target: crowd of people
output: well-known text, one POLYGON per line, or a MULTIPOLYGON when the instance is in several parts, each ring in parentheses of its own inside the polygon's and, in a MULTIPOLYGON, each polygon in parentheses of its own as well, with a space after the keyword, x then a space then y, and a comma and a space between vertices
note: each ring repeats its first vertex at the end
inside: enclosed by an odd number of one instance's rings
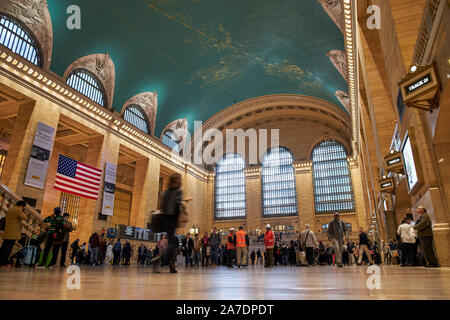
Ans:
MULTIPOLYGON (((202 235, 187 233, 180 243, 174 233, 170 234, 163 234, 157 243, 148 246, 143 243, 137 246, 135 254, 138 265, 152 265, 155 272, 159 272, 159 267, 169 265, 172 273, 175 268, 177 256, 182 255, 186 268, 216 268, 220 265, 237 268, 244 268, 250 265, 263 265, 268 268, 278 266, 334 265, 338 267, 367 264, 397 264, 401 266, 421 266, 434 267, 438 266, 433 244, 431 221, 423 206, 418 207, 419 220, 413 222, 410 214, 403 218, 397 232, 397 238, 385 243, 370 240, 368 235, 361 227, 359 231, 359 241, 350 241, 345 224, 336 213, 327 230, 328 241, 319 241, 307 223, 304 230, 297 235, 297 239, 283 242, 271 229, 271 225, 267 224, 263 239, 264 247, 260 247, 258 242, 250 252, 250 237, 241 225, 237 230, 230 228, 224 242, 221 235, 214 226, 210 235, 206 232, 202 235), (175 247, 172 254, 170 243, 175 247)), ((26 217, 23 210, 26 205, 25 201, 18 201, 15 206, 8 211, 3 234, 3 243, 0 250, 0 267, 12 267, 11 261, 15 258, 15 266, 20 266, 20 260, 24 265, 51 268, 57 264, 57 257, 61 267, 66 267, 66 255, 69 248, 70 264, 104 265, 130 265, 133 255, 133 247, 129 241, 107 239, 104 232, 94 232, 87 242, 80 243, 79 239, 74 240, 69 247, 69 234, 74 230, 67 213, 61 214, 61 208, 55 208, 52 214, 43 220, 45 228, 34 234, 25 247, 26 238, 21 232, 21 224, 26 217), (13 252, 13 247, 19 245, 25 248, 35 248, 35 251, 25 250, 13 252)))

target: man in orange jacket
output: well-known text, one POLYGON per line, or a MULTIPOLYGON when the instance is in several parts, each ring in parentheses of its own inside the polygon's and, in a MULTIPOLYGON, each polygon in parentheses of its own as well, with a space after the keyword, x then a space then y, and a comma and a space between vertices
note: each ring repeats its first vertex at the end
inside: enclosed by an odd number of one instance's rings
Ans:
POLYGON ((265 267, 273 267, 274 259, 274 246, 275 238, 273 232, 272 232, 270 224, 266 224, 266 232, 264 238, 264 242, 266 250, 267 264, 266 262, 265 267))
POLYGON ((242 266, 246 266, 247 264, 247 248, 246 237, 246 233, 243 228, 243 226, 239 226, 239 229, 236 235, 236 244, 237 264, 238 268, 242 266))

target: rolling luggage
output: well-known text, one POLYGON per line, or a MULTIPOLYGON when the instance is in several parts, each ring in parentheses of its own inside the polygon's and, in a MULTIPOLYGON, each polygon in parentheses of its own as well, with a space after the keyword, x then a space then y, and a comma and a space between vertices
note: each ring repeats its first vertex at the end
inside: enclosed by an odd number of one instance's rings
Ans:
POLYGON ((33 245, 29 245, 24 248, 24 251, 25 257, 23 261, 24 265, 32 267, 34 267, 36 263, 36 261, 37 247, 33 245))

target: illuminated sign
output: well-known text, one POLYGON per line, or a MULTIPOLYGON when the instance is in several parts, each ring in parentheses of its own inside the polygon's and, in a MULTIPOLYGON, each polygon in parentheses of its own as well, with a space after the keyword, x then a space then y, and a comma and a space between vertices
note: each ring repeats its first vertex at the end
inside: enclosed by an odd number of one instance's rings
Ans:
POLYGON ((404 162, 404 166, 405 172, 407 179, 407 183, 409 191, 410 191, 415 187, 418 182, 419 181, 415 163, 410 137, 408 136, 407 136, 403 145, 402 151, 404 162))
POLYGON ((410 72, 399 84, 402 95, 403 102, 409 107, 417 108, 428 111, 439 107, 439 93, 441 89, 441 84, 435 63, 427 66, 420 67, 414 72, 410 72))
POLYGON ((395 151, 391 151, 388 155, 384 157, 385 165, 384 164, 386 171, 391 172, 399 173, 403 173, 403 169, 402 156, 401 152, 395 151))
POLYGON ((395 183, 394 178, 387 178, 379 181, 380 190, 381 192, 392 193, 395 191, 395 183))
POLYGON ((117 225, 117 237, 123 239, 135 240, 140 241, 147 241, 154 242, 156 238, 156 234, 152 232, 148 229, 140 228, 131 226, 121 225, 117 225))
POLYGON ((406 95, 408 95, 422 87, 428 84, 431 84, 432 82, 432 78, 430 72, 423 77, 418 80, 414 81, 415 82, 411 83, 405 87, 405 91, 406 95))

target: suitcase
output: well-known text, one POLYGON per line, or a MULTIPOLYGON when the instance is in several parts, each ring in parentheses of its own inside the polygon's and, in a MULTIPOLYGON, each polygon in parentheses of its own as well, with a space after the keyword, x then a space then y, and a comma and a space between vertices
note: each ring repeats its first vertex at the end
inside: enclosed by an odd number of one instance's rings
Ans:
POLYGON ((29 245, 24 248, 25 259, 24 257, 23 263, 27 266, 34 266, 36 263, 36 259, 37 247, 32 245, 29 245))

